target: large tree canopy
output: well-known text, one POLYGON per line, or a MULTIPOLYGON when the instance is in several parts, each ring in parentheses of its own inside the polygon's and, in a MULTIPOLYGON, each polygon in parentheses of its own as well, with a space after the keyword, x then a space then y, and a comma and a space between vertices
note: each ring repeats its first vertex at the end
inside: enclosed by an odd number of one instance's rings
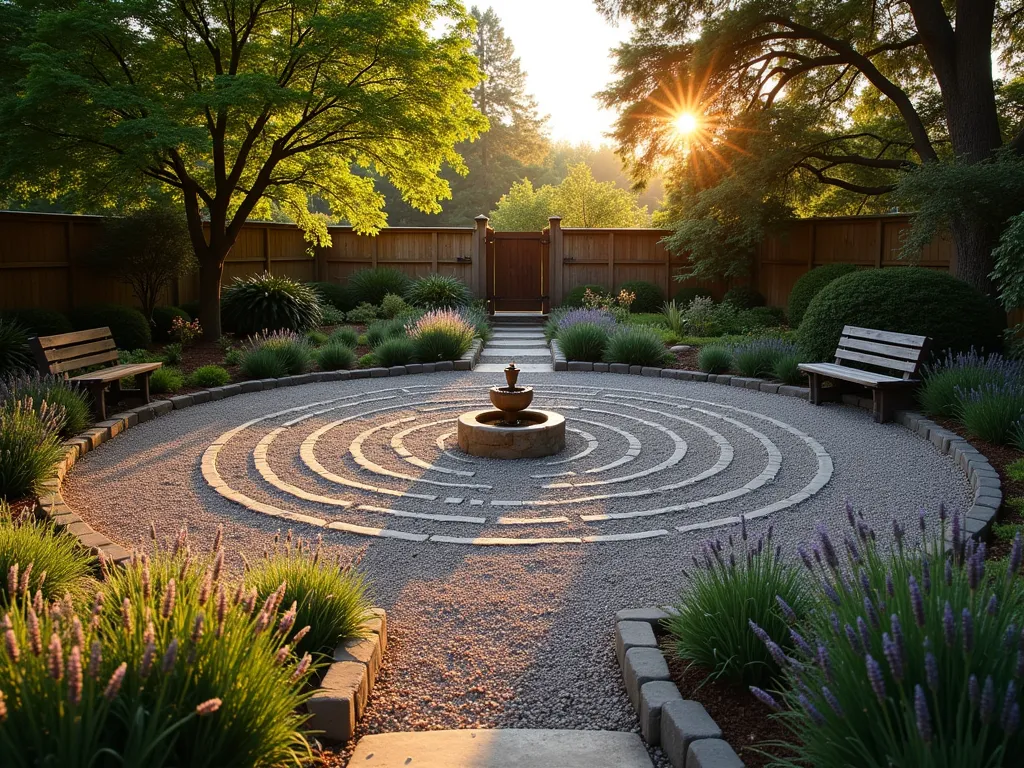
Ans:
POLYGON ((184 205, 193 247, 200 263, 201 315, 208 336, 219 337, 219 288, 224 259, 247 218, 280 208, 320 244, 327 240, 326 218, 309 212, 307 200, 316 195, 330 207, 330 216, 350 221, 359 231, 371 232, 384 225, 383 200, 362 168, 389 180, 409 204, 435 212, 450 186, 440 175, 442 165, 465 171, 454 145, 479 135, 487 121, 474 109, 470 92, 480 79, 470 48, 472 21, 457 0, 129 0, 14 0, 3 5, 0 63, 7 63, 0 102, 0 180, 8 197, 62 199, 70 208, 128 209, 163 189, 184 205), (12 34, 6 22, 17 23, 20 34, 12 34))
POLYGON ((855 0, 828 3, 818 0, 596 0, 605 13, 625 15, 638 24, 632 40, 618 50, 618 79, 604 95, 606 102, 623 110, 615 132, 621 152, 640 181, 666 161, 673 164, 670 204, 679 225, 672 245, 693 250, 698 271, 726 273, 740 269, 728 243, 749 245, 774 212, 848 212, 885 209, 899 202, 932 207, 921 227, 949 224, 956 247, 955 274, 980 287, 991 290, 992 250, 1007 219, 1024 207, 1024 195, 1016 194, 1004 164, 1016 167, 1024 147, 1024 121, 1020 33, 1024 19, 1022 0, 855 0), (674 119, 683 110, 699 115, 698 131, 682 138, 674 119), (921 194, 944 173, 953 196, 921 194), (993 76, 993 53, 998 54, 1002 80, 993 76), (930 173, 928 185, 914 181, 918 173, 930 173))

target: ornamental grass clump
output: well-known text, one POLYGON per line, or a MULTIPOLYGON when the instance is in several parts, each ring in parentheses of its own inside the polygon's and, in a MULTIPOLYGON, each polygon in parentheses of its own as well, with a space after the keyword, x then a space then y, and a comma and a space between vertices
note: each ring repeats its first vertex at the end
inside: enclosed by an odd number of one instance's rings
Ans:
POLYGON ((357 563, 343 563, 322 558, 322 543, 319 538, 313 546, 301 539, 293 540, 289 531, 283 543, 275 536, 274 548, 255 564, 247 564, 244 580, 246 586, 254 589, 261 600, 273 594, 281 584, 286 584, 282 605, 296 605, 296 626, 311 626, 310 632, 294 647, 297 654, 311 653, 315 658, 332 655, 339 644, 347 639, 363 636, 365 622, 371 615, 371 604, 368 598, 366 581, 356 569, 357 563))
POLYGON ((0 500, 15 500, 27 497, 39 488, 42 483, 55 475, 57 463, 63 458, 64 452, 60 439, 60 430, 64 420, 63 409, 58 406, 50 406, 45 402, 36 408, 31 397, 0 403, 0 500))
POLYGON ((653 366, 663 365, 674 359, 664 346, 661 335, 657 330, 648 326, 627 326, 618 327, 609 337, 604 359, 610 363, 625 363, 630 365, 653 366))
POLYGON ((459 312, 452 310, 434 310, 426 313, 414 323, 408 326, 407 331, 414 344, 416 359, 424 363, 458 359, 470 349, 474 337, 475 329, 459 312))
POLYGON ((694 571, 684 573, 689 583, 677 604, 677 610, 665 624, 675 640, 675 651, 678 656, 708 670, 710 678, 722 678, 738 683, 765 685, 779 674, 779 667, 770 652, 750 631, 748 622, 753 621, 783 639, 782 647, 789 651, 798 640, 798 636, 786 636, 811 610, 810 593, 797 569, 784 563, 778 548, 773 549, 772 528, 755 542, 749 541, 746 520, 742 516, 739 546, 730 534, 727 549, 719 539, 702 545, 701 558, 693 557, 694 571))
POLYGON ((957 415, 971 435, 996 444, 1003 444, 1010 441, 1012 425, 1024 416, 1024 380, 987 383, 969 391, 957 390, 960 401, 957 415))
POLYGON ((243 279, 237 278, 223 290, 222 314, 225 325, 240 334, 253 334, 258 332, 283 330, 302 331, 318 326, 322 321, 319 293, 308 285, 283 276, 264 273, 243 279))
POLYGON ((556 333, 560 340, 562 333, 579 324, 586 324, 600 327, 608 334, 616 328, 616 318, 611 312, 605 309, 575 308, 560 315, 557 320, 556 333))
POLYGON ((367 327, 366 335, 369 346, 376 348, 376 347, 389 339, 397 337, 404 337, 406 334, 405 322, 401 319, 397 318, 395 319, 375 321, 367 327))
POLYGON ((354 349, 358 344, 358 340, 359 334, 355 328, 348 326, 336 328, 331 334, 328 341, 330 343, 339 343, 354 349))
POLYGON ((733 362, 733 354, 730 348, 721 344, 709 344, 700 348, 697 360, 699 369, 704 373, 715 374, 721 374, 731 370, 733 362))
POLYGON ((251 378, 267 378, 303 374, 309 369, 311 361, 311 350, 302 336, 295 332, 286 330, 269 333, 256 334, 248 338, 245 344, 245 352, 241 364, 244 373, 251 378), (275 357, 279 362, 279 367, 268 361, 275 357), (265 376, 257 375, 261 368, 269 374, 265 376), (281 369, 285 373, 276 373, 281 369))
POLYGON ((772 370, 772 375, 784 384, 794 386, 798 386, 804 384, 805 374, 799 369, 799 365, 804 361, 802 356, 797 352, 789 354, 784 354, 777 358, 772 370))
POLYGON ((403 335, 388 338, 373 348, 373 355, 378 365, 384 367, 403 366, 414 361, 416 350, 413 340, 403 335))
POLYGON ((773 375, 776 363, 785 356, 792 356, 797 354, 797 348, 795 344, 778 339, 766 338, 762 338, 735 345, 732 350, 734 367, 742 376, 754 378, 765 378, 773 375))
MULTIPOLYGON (((558 343, 566 359, 573 361, 598 362, 603 360, 609 340, 609 330, 604 326, 587 322, 577 322, 567 327, 563 326, 558 332, 558 343)), ((577 312, 590 310, 573 310, 577 312)))
POLYGON ((456 309, 469 305, 472 300, 472 294, 468 287, 463 281, 452 275, 430 274, 418 279, 411 284, 406 294, 406 299, 413 305, 427 310, 442 309, 456 309))
POLYGON ((751 622, 752 628, 784 671, 784 689, 776 697, 756 687, 753 692, 768 705, 785 710, 778 716, 795 736, 777 765, 795 766, 932 767, 1015 765, 1024 749, 1024 733, 1020 726, 1020 689, 1024 676, 1024 591, 1020 574, 1024 548, 1018 533, 1006 564, 986 564, 984 545, 967 539, 960 516, 949 518, 941 507, 939 532, 921 511, 918 535, 928 544, 914 547, 900 522, 893 521, 893 544, 883 548, 862 516, 846 510, 851 530, 840 543, 820 524, 814 544, 797 548, 815 590, 817 609, 810 614, 792 655, 780 649, 781 636, 751 622), (948 528, 952 545, 951 557, 941 555, 948 528))
POLYGON ((355 353, 352 347, 340 342, 331 341, 315 352, 315 357, 318 368, 322 371, 332 371, 352 368, 355 361, 355 353))
POLYGON ((72 385, 70 381, 59 375, 41 375, 35 371, 10 376, 0 382, 0 404, 31 398, 34 409, 38 411, 44 401, 52 408, 62 408, 62 419, 59 429, 60 435, 66 438, 82 432, 91 422, 91 414, 89 400, 84 392, 72 385))
POLYGON ((953 353, 949 352, 935 363, 925 366, 923 370, 923 382, 918 394, 919 401, 925 413, 931 416, 951 417, 958 415, 962 400, 960 395, 988 384, 1001 384, 1008 381, 1024 381, 1024 361, 1007 359, 998 354, 983 355, 972 348, 966 352, 953 353))

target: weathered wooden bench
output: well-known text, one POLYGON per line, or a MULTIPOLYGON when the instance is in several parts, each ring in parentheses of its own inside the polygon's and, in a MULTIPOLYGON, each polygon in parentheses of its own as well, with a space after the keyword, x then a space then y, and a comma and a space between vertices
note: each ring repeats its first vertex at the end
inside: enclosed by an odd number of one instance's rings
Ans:
POLYGON ((162 363, 118 364, 118 352, 110 330, 106 327, 63 334, 30 338, 29 342, 35 356, 38 368, 43 373, 62 375, 77 385, 88 390, 93 398, 95 411, 100 421, 106 419, 106 399, 108 386, 115 401, 125 394, 140 394, 146 403, 150 402, 149 379, 152 372, 161 367, 162 363), (139 389, 127 390, 121 388, 120 381, 128 377, 135 377, 140 385, 139 389), (68 373, 95 366, 104 366, 98 369, 72 377, 68 373))
POLYGON ((838 401, 849 389, 848 384, 872 389, 874 419, 881 423, 891 420, 894 410, 909 405, 912 390, 920 383, 918 375, 931 341, 928 337, 849 326, 845 326, 836 351, 834 363, 803 363, 798 368, 810 376, 810 403, 817 405, 827 401, 838 401), (859 363, 897 373, 891 375, 851 366, 850 363, 859 363))

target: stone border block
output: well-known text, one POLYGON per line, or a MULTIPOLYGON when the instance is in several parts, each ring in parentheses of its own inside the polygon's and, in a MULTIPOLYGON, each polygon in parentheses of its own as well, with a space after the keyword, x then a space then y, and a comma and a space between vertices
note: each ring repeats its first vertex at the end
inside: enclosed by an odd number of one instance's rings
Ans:
POLYGON ((665 703, 683 699, 674 681, 651 681, 642 686, 640 694, 640 706, 638 712, 642 737, 652 746, 659 746, 661 742, 661 721, 662 709, 665 703))
POLYGON ((743 762, 728 743, 720 739, 702 739, 691 743, 686 755, 686 768, 744 768, 743 762))
POLYGON ((641 621, 618 621, 615 626, 615 644, 616 654, 619 665, 623 666, 626 652, 635 647, 658 648, 657 641, 652 627, 649 623, 641 621))
POLYGON ((660 739, 663 752, 675 768, 683 768, 689 765, 687 761, 687 753, 692 743, 706 739, 722 739, 721 730, 702 705, 695 701, 682 699, 667 702, 662 706, 660 739))
POLYGON ((572 361, 567 364, 567 370, 571 372, 588 372, 593 371, 593 363, 578 361, 572 361))
POLYGON ((635 647, 626 651, 623 669, 626 691, 634 708, 638 710, 640 702, 640 690, 643 685, 649 682, 659 680, 667 681, 671 679, 668 667, 663 655, 658 648, 640 647, 635 647))

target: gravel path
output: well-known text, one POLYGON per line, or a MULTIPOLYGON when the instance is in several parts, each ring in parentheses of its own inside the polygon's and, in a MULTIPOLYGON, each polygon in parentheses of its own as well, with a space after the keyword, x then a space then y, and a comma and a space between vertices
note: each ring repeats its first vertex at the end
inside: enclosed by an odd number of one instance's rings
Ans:
POLYGON ((756 537, 770 522, 786 551, 805 539, 818 519, 842 525, 845 498, 864 510, 884 539, 895 514, 913 531, 918 508, 965 508, 970 486, 951 460, 899 425, 875 425, 866 411, 838 406, 813 407, 802 401, 732 387, 605 374, 529 374, 520 382, 537 387, 536 405, 563 411, 570 429, 566 451, 553 459, 470 462, 450 449, 454 415, 483 405, 485 387, 495 383, 495 374, 449 374, 310 385, 247 395, 187 409, 135 428, 84 457, 67 478, 65 498, 93 527, 126 546, 145 536, 150 519, 167 533, 186 523, 197 536, 210 535, 223 522, 227 548, 259 553, 277 530, 293 527, 299 536, 322 534, 332 549, 347 559, 364 552, 363 568, 373 581, 375 602, 388 610, 391 639, 386 663, 361 728, 366 732, 453 727, 510 727, 636 729, 611 648, 612 614, 622 608, 671 602, 680 585, 679 571, 704 538, 727 535, 737 514, 762 515, 750 523, 756 537), (575 543, 486 547, 446 542, 450 539, 533 539, 556 537, 575 543), (402 534, 410 540, 361 535, 270 516, 310 515, 321 523, 402 534), (596 543, 588 538, 638 534, 652 538, 596 543))

